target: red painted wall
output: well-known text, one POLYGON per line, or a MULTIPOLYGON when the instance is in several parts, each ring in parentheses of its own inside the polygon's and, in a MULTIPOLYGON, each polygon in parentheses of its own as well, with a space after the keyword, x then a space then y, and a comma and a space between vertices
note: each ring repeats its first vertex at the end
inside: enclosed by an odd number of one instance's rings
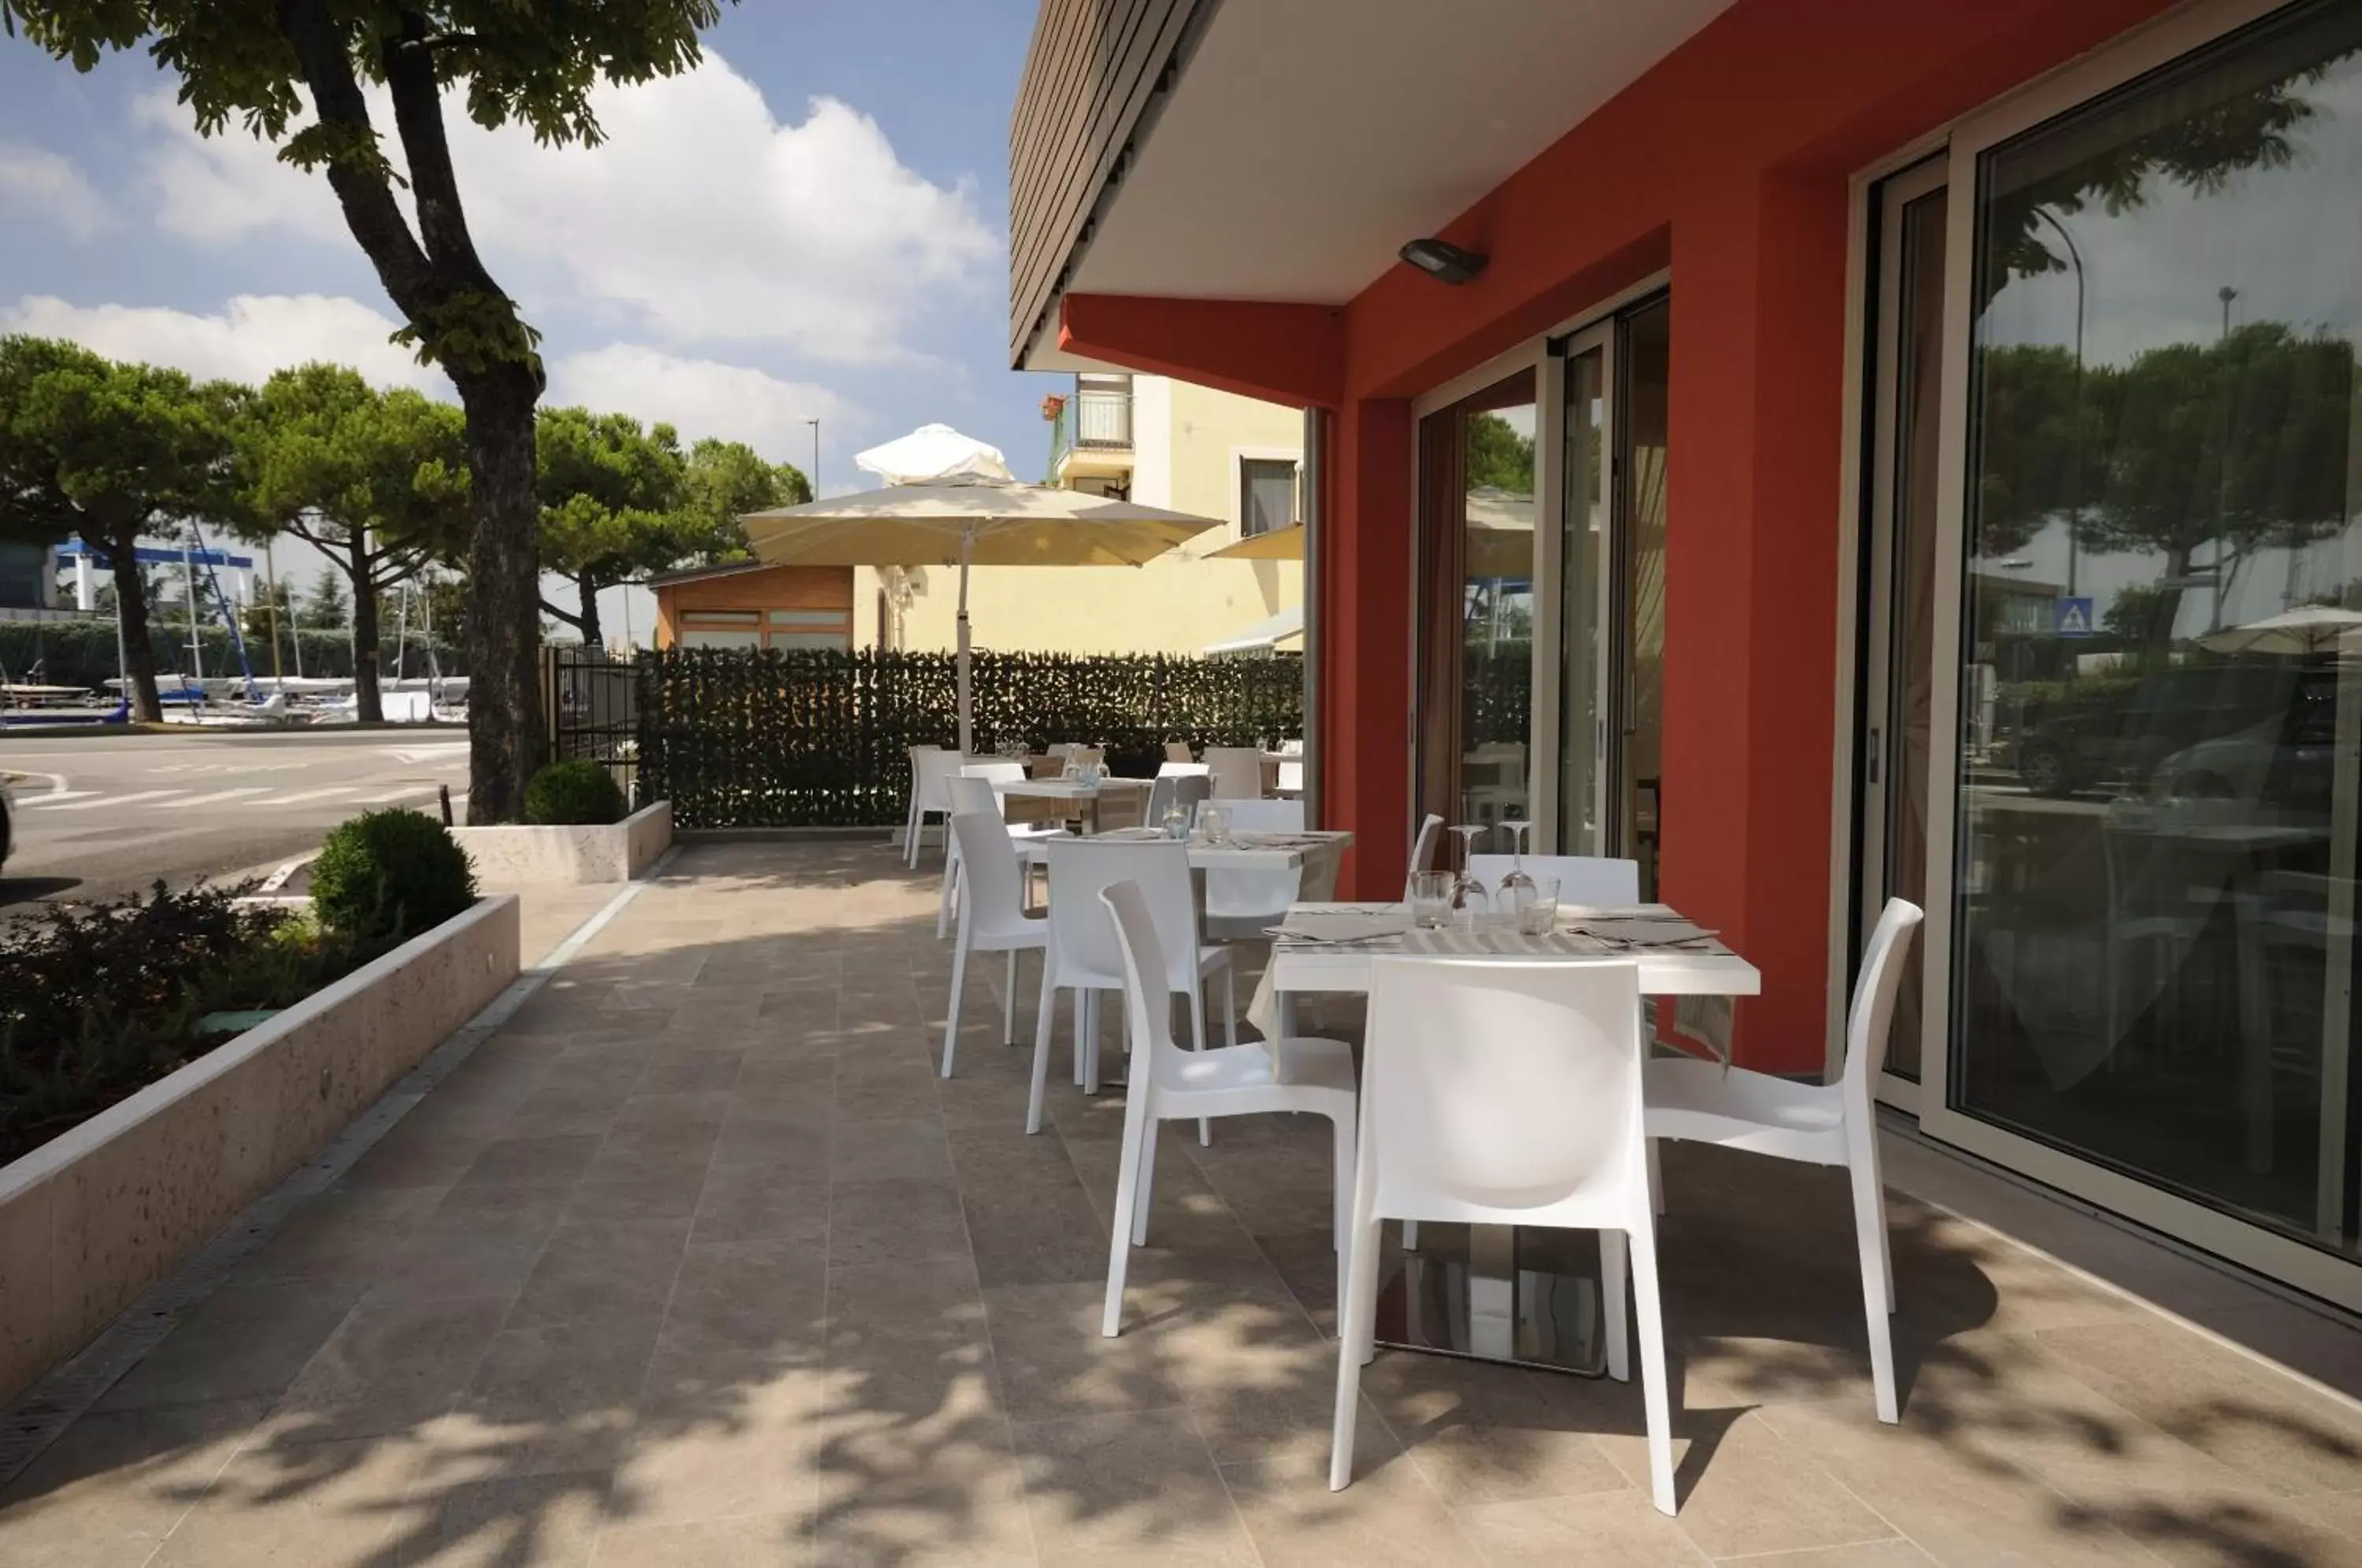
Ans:
POLYGON ((1571 317, 1613 292, 1670 266, 1672 280, 1664 762, 1664 890, 1672 902, 1725 932, 1765 973, 1764 995, 1738 1009, 1738 1058, 1772 1071, 1817 1071, 1826 1052, 1841 443, 1849 394, 1843 382, 1848 182, 1852 171, 2167 8, 2161 0, 1744 0, 1441 230, 1492 259, 1479 280, 1453 289, 1397 265, 1370 284, 1344 311, 1332 372, 1323 333, 1300 315, 1277 333, 1268 307, 1211 302, 1164 301, 1069 299, 1066 346, 1120 363, 1315 399, 1332 375, 1337 389, 1323 562, 1324 822, 1357 831, 1348 896, 1389 896, 1398 889, 1408 832, 1412 398, 1571 317))

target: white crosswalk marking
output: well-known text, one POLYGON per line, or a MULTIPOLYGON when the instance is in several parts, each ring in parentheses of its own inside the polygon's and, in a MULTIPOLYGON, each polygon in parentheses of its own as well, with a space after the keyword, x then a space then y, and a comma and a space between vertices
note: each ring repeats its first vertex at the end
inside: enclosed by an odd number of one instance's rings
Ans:
POLYGON ((225 790, 194 796, 187 800, 170 803, 175 808, 198 806, 267 793, 270 787, 264 786, 225 790))
POLYGON ((432 793, 436 787, 433 785, 412 785, 360 798, 350 803, 358 805, 381 805, 432 793))
POLYGON ((79 801, 64 804, 48 804, 45 809, 61 811, 83 811, 104 806, 121 805, 188 794, 185 789, 138 791, 123 795, 106 796, 79 801))
POLYGON ((341 786, 297 792, 252 802, 259 806, 279 807, 358 793, 359 786, 341 786))

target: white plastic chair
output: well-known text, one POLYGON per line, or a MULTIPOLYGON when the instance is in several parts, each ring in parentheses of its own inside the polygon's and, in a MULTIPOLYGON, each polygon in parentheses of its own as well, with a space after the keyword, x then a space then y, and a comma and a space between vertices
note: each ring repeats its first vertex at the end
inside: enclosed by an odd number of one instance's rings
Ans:
POLYGON ((1292 1037, 1279 1043, 1276 1054, 1259 1042, 1184 1053, 1171 1039, 1165 976, 1169 967, 1147 897, 1138 884, 1121 881, 1100 891, 1121 953, 1131 1055, 1121 1155, 1112 1225, 1101 1332, 1109 1338, 1119 1334, 1128 1251, 1147 1242, 1158 1125, 1164 1121, 1278 1111, 1301 1111, 1325 1116, 1332 1121, 1335 1158, 1333 1225, 1341 1269, 1347 1260, 1348 1199, 1354 1162, 1356 1104, 1351 1046, 1340 1041, 1292 1037), (1286 1062, 1285 1082, 1275 1066, 1286 1062))
MULTIPOLYGON (((928 816, 941 816, 947 822, 953 812, 947 786, 966 764, 984 760, 933 746, 913 746, 911 751, 912 768, 912 799, 908 816, 906 864, 912 868, 917 867, 921 838, 928 816)), ((946 830, 945 843, 948 855, 949 834, 946 830)))
MULTIPOLYGON (((1593 856, 1527 855, 1522 859, 1528 875, 1557 878, 1561 902, 1595 906, 1630 905, 1639 902, 1639 867, 1636 860, 1593 856)), ((1469 871, 1491 891, 1496 891, 1517 860, 1508 855, 1473 855, 1468 857, 1469 871)))
POLYGON ((1214 797, 1220 799, 1260 799, 1264 793, 1262 780, 1262 752, 1258 747, 1209 746, 1204 751, 1204 760, 1210 769, 1214 797))
POLYGON ((915 868, 918 841, 927 791, 927 770, 922 765, 922 757, 940 753, 944 748, 931 745, 916 745, 908 748, 911 775, 905 824, 906 865, 915 868))
MULTIPOLYGON (((1185 844, 1171 841, 1053 840, 1046 845, 1050 891, 1048 947, 1043 973, 1026 1131, 1040 1132, 1045 1095, 1051 1028, 1056 990, 1073 989, 1076 1079, 1088 1094, 1098 1088, 1098 993, 1123 989, 1122 961, 1112 925, 1098 896, 1104 888, 1123 880, 1139 883, 1154 922, 1166 962, 1166 989, 1188 998, 1194 1048, 1206 1049, 1204 980, 1219 970, 1224 981, 1229 1044, 1238 1044, 1235 975, 1229 949, 1201 942, 1185 844)), ((1201 1122, 1201 1142, 1209 1139, 1209 1127, 1201 1122)))
MULTIPOLYGON (((1270 870, 1209 869, 1204 873, 1204 906, 1207 935, 1219 940, 1253 940, 1285 916, 1300 894, 1301 867, 1270 870)), ((1221 808, 1231 831, 1273 834, 1303 832, 1305 812, 1301 800, 1213 799, 1199 808, 1221 808)))
POLYGON ((1398 1218, 1435 1222, 1587 1229, 1600 1231, 1605 1337, 1610 1376, 1628 1379, 1627 1264, 1637 1303, 1652 1498, 1661 1513, 1675 1511, 1664 1344, 1642 1109, 1643 1040, 1637 965, 1377 957, 1373 964, 1347 1284, 1339 1320, 1340 1353, 1330 1486, 1339 1490, 1350 1483, 1360 1367, 1372 1355, 1381 1219, 1398 1218))
POLYGON ((1435 845, 1444 824, 1444 819, 1439 814, 1428 813, 1423 818, 1414 838, 1407 875, 1405 899, 1408 899, 1409 878, 1423 870, 1430 869, 1435 845))
POLYGON ((1167 759, 1160 765, 1156 778, 1188 777, 1209 778, 1211 771, 1210 764, 1183 759, 1167 759))
POLYGON ((1164 758, 1169 762, 1190 763, 1194 762, 1194 755, 1188 744, 1183 741, 1167 741, 1164 746, 1164 758))
MULTIPOLYGON (((983 813, 1003 823, 1006 834, 1013 842, 1058 835, 1065 830, 1054 823, 1016 824, 1007 823, 1001 798, 994 787, 996 782, 1021 781, 1025 777, 1023 764, 1010 760, 967 764, 945 783, 952 814, 983 813)), ((949 933, 950 922, 960 896, 960 867, 963 852, 956 835, 947 837, 945 863, 939 895, 937 936, 941 939, 949 933)))
POLYGON ((1850 1175, 1877 1412, 1890 1425, 1899 1419, 1889 1318, 1895 1304, 1872 1100, 1873 1088, 1882 1061, 1904 951, 1924 911, 1905 900, 1889 900, 1871 935, 1848 1014, 1846 1060, 1837 1084, 1811 1085, 1695 1058, 1666 1058, 1649 1062, 1644 1075, 1647 1132, 1650 1139, 1689 1140, 1795 1161, 1846 1167, 1850 1175))
POLYGON ((1004 988, 1004 1039, 1013 1044, 1019 953, 1029 949, 1046 950, 1050 922, 1023 914, 1023 873, 1014 844, 997 812, 959 812, 951 819, 952 834, 960 848, 964 882, 940 1075, 951 1077, 967 962, 971 952, 1006 952, 1009 960, 1004 988))

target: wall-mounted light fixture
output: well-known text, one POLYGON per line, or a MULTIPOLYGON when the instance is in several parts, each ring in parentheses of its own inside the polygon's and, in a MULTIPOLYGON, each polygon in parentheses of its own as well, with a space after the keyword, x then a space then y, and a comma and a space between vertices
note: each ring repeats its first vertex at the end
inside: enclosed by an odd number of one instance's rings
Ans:
POLYGON ((1446 283, 1460 284, 1471 281, 1484 270, 1489 260, 1486 256, 1437 238, 1422 237, 1405 244, 1399 253, 1401 259, 1426 273, 1446 283))

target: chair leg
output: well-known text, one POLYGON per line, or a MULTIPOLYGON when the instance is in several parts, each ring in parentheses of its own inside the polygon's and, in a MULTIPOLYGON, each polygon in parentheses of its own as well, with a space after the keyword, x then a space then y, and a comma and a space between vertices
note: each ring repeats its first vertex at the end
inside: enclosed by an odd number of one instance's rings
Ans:
POLYGON ((1117 1190, 1111 1216, 1109 1264, 1103 1305, 1102 1337, 1116 1337, 1120 1334, 1123 1287, 1135 1224, 1133 1217, 1138 1192, 1146 1174, 1147 1162, 1153 1160, 1153 1109, 1144 1095, 1139 1102, 1127 1106, 1120 1151, 1117 1190))
MULTIPOLYGON (((1235 966, 1227 964, 1223 969, 1225 998, 1227 1044, 1232 1047, 1239 1046, 1239 1010, 1237 1005, 1235 966)), ((1275 1068, 1279 1065, 1275 1061, 1275 1068)))
POLYGON ((966 940, 966 931, 963 929, 961 941, 956 947, 950 988, 949 1008, 945 1023, 940 1076, 947 1079, 953 1076, 955 1038, 958 1026, 969 947, 966 940))
POLYGON ((953 846, 947 845, 945 862, 939 892, 937 935, 939 941, 948 934, 953 911, 959 894, 960 860, 953 851, 953 846))
POLYGON ((1875 1405, 1879 1419, 1891 1425, 1900 1420, 1891 1331, 1891 1293, 1885 1211, 1874 1156, 1857 1149, 1849 1165, 1854 1200, 1866 1324, 1872 1366, 1875 1405))
POLYGON ((1133 1245, 1146 1245, 1150 1213, 1153 1203, 1153 1189, 1160 1120, 1151 1105, 1140 1138, 1138 1174, 1131 1220, 1131 1239, 1133 1245))
POLYGON ((1045 953, 1039 999, 1026 1131, 1029 1135, 1040 1132, 1043 1119, 1051 1045, 1052 1022, 1054 1007, 1054 966, 1045 953))
POLYGON ((1652 1213, 1661 1217, 1666 1212, 1661 1170, 1660 1140, 1651 1138, 1647 1141, 1647 1176, 1652 1213))
POLYGON ((914 786, 909 808, 906 813, 905 838, 906 866, 913 869, 916 866, 917 845, 922 818, 917 790, 914 786))
POLYGON ((1096 1096, 1101 1088, 1100 1059, 1100 1038, 1103 1027, 1103 993, 1095 989, 1087 992, 1088 1021, 1082 1040, 1084 1081, 1084 1093, 1096 1096))
POLYGON ((1358 1378, 1374 1334, 1379 1228, 1374 1216, 1364 1215, 1357 1194, 1355 1220, 1346 1253, 1345 1287, 1341 1297, 1338 1325, 1339 1365, 1333 1418, 1330 1485, 1332 1491, 1342 1490, 1352 1480, 1358 1408, 1358 1378))
MULTIPOLYGON (((1208 1049, 1202 977, 1198 986, 1190 992, 1188 999, 1192 1032, 1192 1048, 1201 1054, 1208 1049)), ((1200 1147, 1210 1147, 1210 1119, 1201 1117, 1198 1121, 1200 1147)))
POLYGON ((1598 1231, 1601 1253, 1602 1334, 1605 1339, 1608 1376, 1618 1383, 1629 1381, 1628 1246, 1626 1233, 1616 1231, 1598 1231))
POLYGON ((1085 1085, 1084 1058, 1084 1034, 1091 992, 1085 988, 1076 988, 1073 1000, 1073 1027, 1070 1068, 1075 1086, 1080 1089, 1085 1085))
POLYGON ((1341 1112, 1332 1119, 1333 1164, 1332 1168, 1332 1243, 1341 1255, 1341 1268, 1349 1253, 1352 1187, 1354 1179, 1356 1127, 1352 1113, 1341 1112))
POLYGON ((1004 986, 1004 1042, 1010 1044, 1015 1043, 1015 992, 1020 979, 1019 949, 1012 948, 1008 951, 1006 975, 1004 986))
POLYGON ((1652 1225, 1645 1214, 1627 1236, 1641 1355, 1643 1395, 1653 1504, 1660 1512, 1671 1517, 1676 1513, 1662 1307, 1652 1225))

